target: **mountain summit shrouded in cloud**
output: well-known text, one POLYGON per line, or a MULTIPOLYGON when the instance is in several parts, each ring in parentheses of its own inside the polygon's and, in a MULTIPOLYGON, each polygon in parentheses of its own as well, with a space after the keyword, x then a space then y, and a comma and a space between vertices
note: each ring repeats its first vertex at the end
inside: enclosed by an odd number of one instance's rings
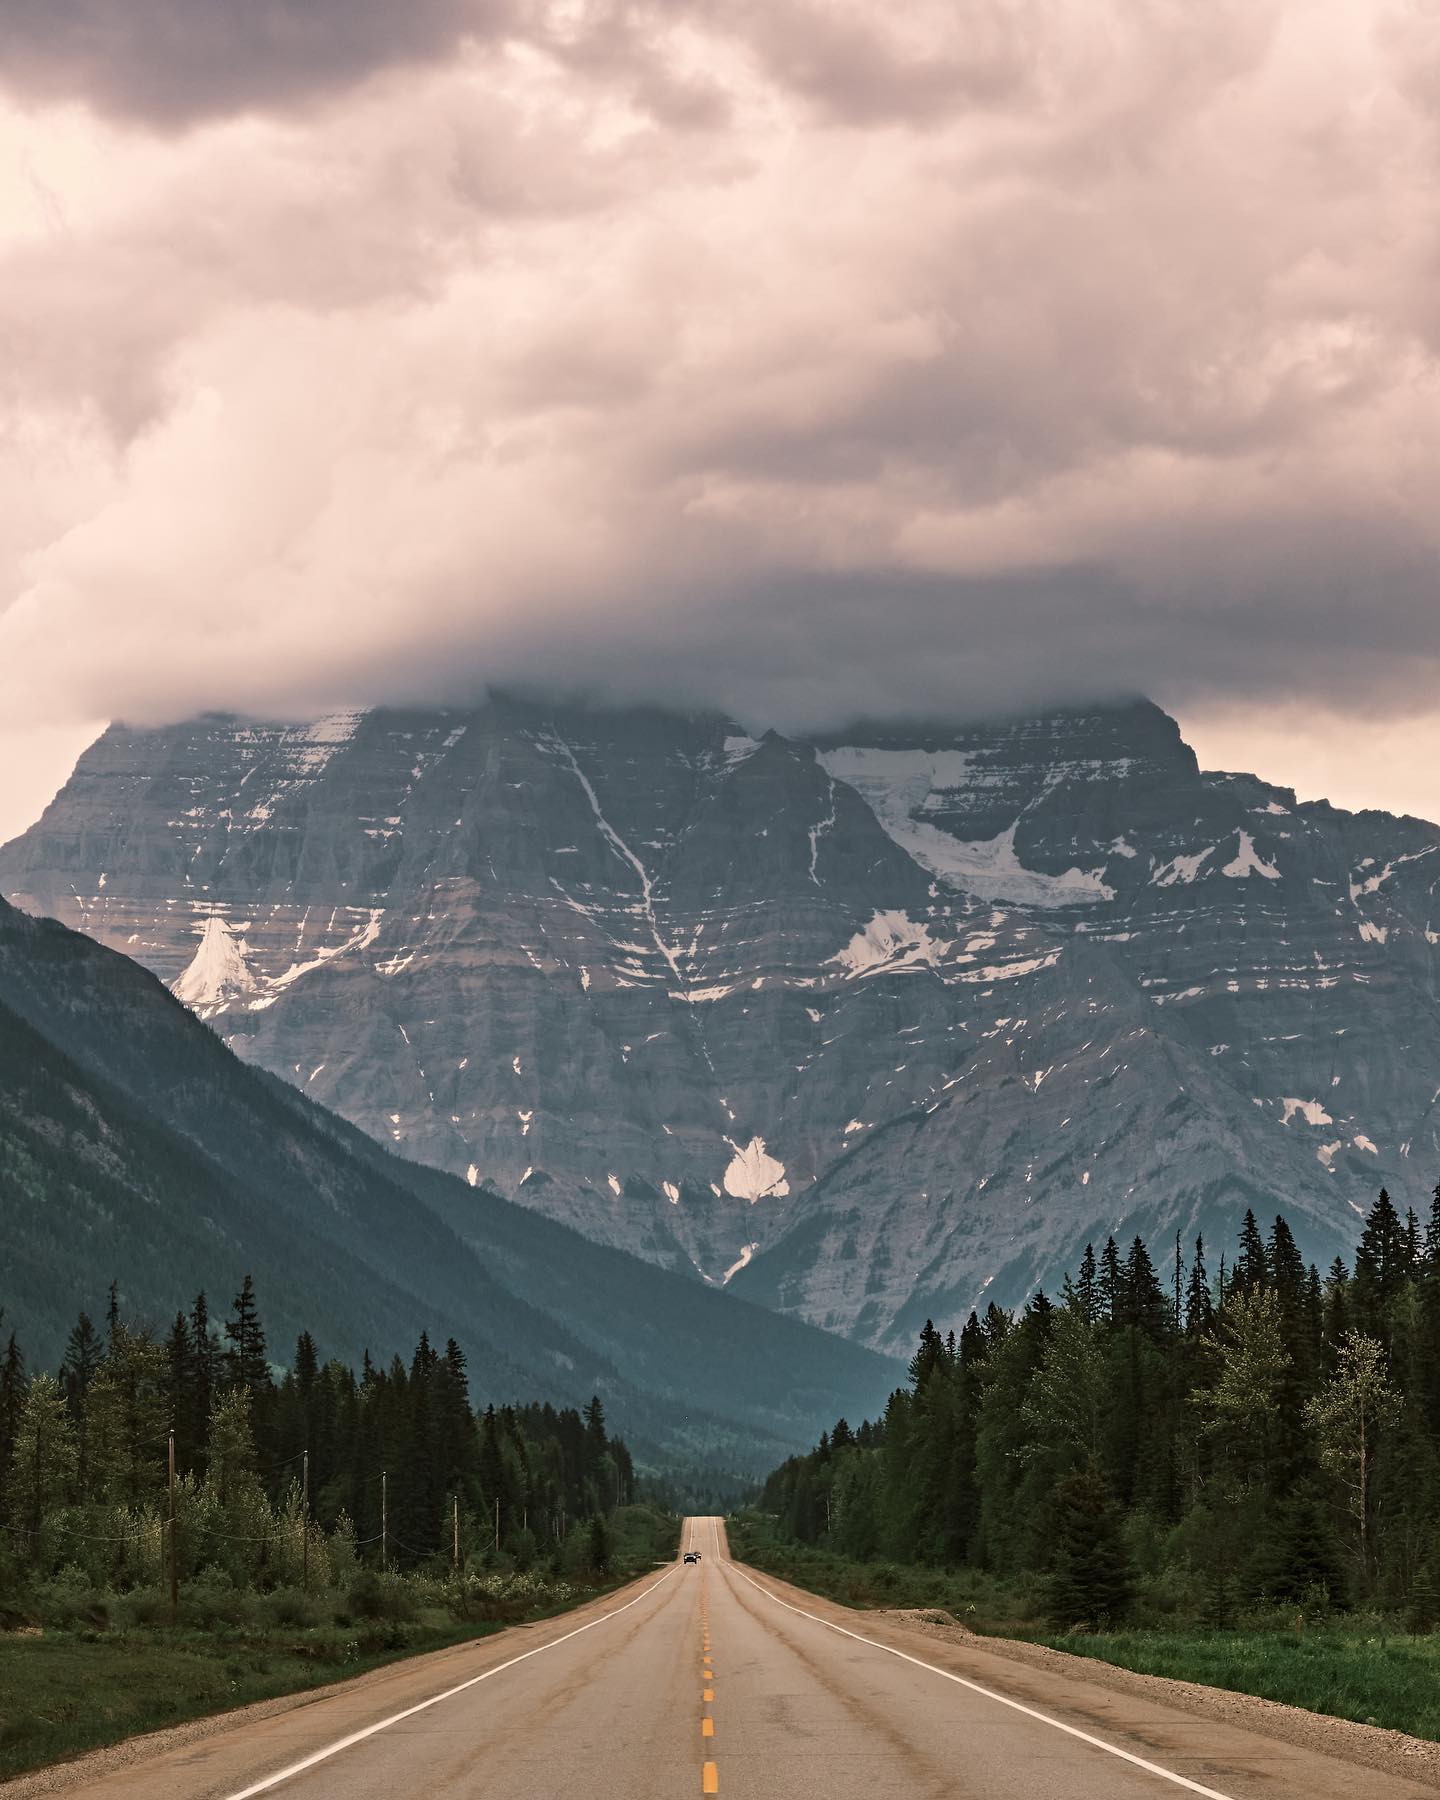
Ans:
POLYGON ((281 714, 335 703, 462 696, 498 680, 704 705, 797 729, 860 713, 937 712, 1144 690, 1191 709, 1287 702, 1394 719, 1429 703, 1436 670, 1436 214, 1431 199, 1440 90, 1440 25, 1402 0, 1160 7, 805 3, 309 5, 147 0, 119 16, 104 0, 0 0, 0 481, 0 712, 14 729, 67 717, 157 720, 217 706, 281 714))

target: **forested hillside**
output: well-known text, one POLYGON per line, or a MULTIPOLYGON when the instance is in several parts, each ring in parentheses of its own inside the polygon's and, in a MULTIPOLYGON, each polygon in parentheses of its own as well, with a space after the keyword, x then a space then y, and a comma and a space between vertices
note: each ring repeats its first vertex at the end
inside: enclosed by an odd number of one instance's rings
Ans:
POLYGON ((598 1396, 581 1411, 538 1403, 472 1412, 466 1356, 453 1337, 441 1351, 423 1333, 411 1359, 355 1370, 337 1359, 321 1363, 312 1334, 302 1331, 282 1379, 275 1381, 255 1289, 247 1275, 222 1326, 213 1321, 203 1292, 180 1311, 162 1339, 122 1318, 114 1297, 103 1334, 83 1312, 70 1333, 59 1374, 26 1369, 23 1349, 10 1332, 0 1368, 0 1525, 14 1570, 43 1581, 69 1566, 102 1587, 159 1581, 170 1572, 169 1433, 174 1430, 177 1573, 186 1580, 203 1570, 251 1588, 346 1579, 361 1564, 394 1569, 502 1556, 521 1568, 563 1557, 568 1538, 586 1533, 578 1554, 588 1570, 609 1566, 605 1516, 635 1500, 635 1471, 625 1441, 609 1433, 598 1396))
POLYGON ((809 1455, 788 1460, 766 1483, 763 1503, 783 1538, 857 1558, 987 1569, 1002 1577, 1043 1578, 1045 1610, 1059 1627, 1171 1615, 1224 1624, 1243 1606, 1278 1601, 1313 1617, 1356 1602, 1393 1608, 1424 1629, 1436 1622, 1440 1504, 1440 1188, 1426 1226, 1397 1212, 1383 1189, 1366 1219, 1351 1269, 1338 1257, 1326 1275, 1303 1263, 1283 1216, 1264 1234, 1248 1214, 1233 1261, 1210 1270, 1204 1243, 1175 1248, 1159 1273, 1145 1243, 1091 1250, 1056 1302, 1037 1293, 1017 1319, 993 1307, 947 1338, 927 1324, 910 1366, 910 1385, 894 1393, 882 1418, 854 1430, 842 1419, 809 1455))
POLYGON ((78 1298, 117 1283, 127 1316, 163 1331, 176 1294, 231 1287, 237 1265, 254 1272, 280 1343, 311 1330, 323 1354, 358 1361, 367 1349, 383 1362, 414 1343, 422 1327, 470 1346, 476 1392, 499 1403, 527 1396, 574 1408, 599 1391, 648 1463, 758 1474, 844 1407, 880 1405, 900 1366, 858 1346, 599 1245, 492 1193, 402 1161, 280 1080, 245 1066, 145 969, 50 920, 31 920, 0 901, 0 1212, 5 1244, 0 1300, 36 1362, 58 1363, 78 1298))

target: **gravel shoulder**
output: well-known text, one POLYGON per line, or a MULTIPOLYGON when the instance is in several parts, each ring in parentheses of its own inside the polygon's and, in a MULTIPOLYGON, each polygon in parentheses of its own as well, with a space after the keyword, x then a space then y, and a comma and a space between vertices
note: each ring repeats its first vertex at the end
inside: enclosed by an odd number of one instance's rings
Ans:
POLYGON ((878 1609, 873 1615, 916 1635, 982 1651, 1043 1671, 1136 1697, 1144 1697, 1196 1716, 1231 1725, 1378 1773, 1396 1776, 1440 1791, 1440 1745, 1399 1732, 1318 1714, 1260 1697, 1186 1681, 1134 1672, 1110 1663, 1027 1642, 976 1634, 939 1609, 878 1609))

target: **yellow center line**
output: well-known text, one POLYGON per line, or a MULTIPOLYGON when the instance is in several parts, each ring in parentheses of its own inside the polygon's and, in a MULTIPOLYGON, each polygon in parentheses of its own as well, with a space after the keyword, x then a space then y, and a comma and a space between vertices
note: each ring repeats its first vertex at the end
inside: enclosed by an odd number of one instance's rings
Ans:
POLYGON ((713 1702, 715 1696, 713 1687, 706 1687, 702 1692, 702 1700, 706 1702, 713 1702))
POLYGON ((711 1738, 714 1734, 714 1718, 704 1717, 701 1723, 702 1736, 706 1738, 711 1738))
POLYGON ((702 1794, 709 1795, 718 1794, 718 1769, 715 1761, 706 1761, 702 1767, 702 1794))

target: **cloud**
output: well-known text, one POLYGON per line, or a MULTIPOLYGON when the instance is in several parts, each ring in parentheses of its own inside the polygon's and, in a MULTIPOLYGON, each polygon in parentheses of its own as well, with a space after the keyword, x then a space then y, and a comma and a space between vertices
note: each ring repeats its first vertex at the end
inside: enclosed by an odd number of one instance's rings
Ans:
POLYGON ((0 517, 0 705, 11 718, 167 717, 208 706, 283 711, 336 702, 458 694, 495 680, 718 704, 754 722, 812 726, 858 712, 971 710, 1144 689, 1196 715, 1301 703, 1340 717, 1430 709, 1438 671, 1440 227, 1432 202, 1440 33, 1423 8, 1380 0, 1067 6, 1041 0, 886 8, 867 0, 613 0, 491 9, 153 6, 153 43, 186 38, 162 79, 134 48, 82 30, 83 8, 16 9, 21 31, 0 138, 0 479, 17 502, 0 517))
POLYGON ((509 17, 505 0, 241 0, 128 0, 122 8, 107 0, 0 0, 5 85, 22 96, 43 100, 81 99, 102 113, 167 129, 181 128, 205 117, 297 106, 351 86, 380 70, 431 62, 453 52, 466 36, 491 37, 504 30, 509 17))

